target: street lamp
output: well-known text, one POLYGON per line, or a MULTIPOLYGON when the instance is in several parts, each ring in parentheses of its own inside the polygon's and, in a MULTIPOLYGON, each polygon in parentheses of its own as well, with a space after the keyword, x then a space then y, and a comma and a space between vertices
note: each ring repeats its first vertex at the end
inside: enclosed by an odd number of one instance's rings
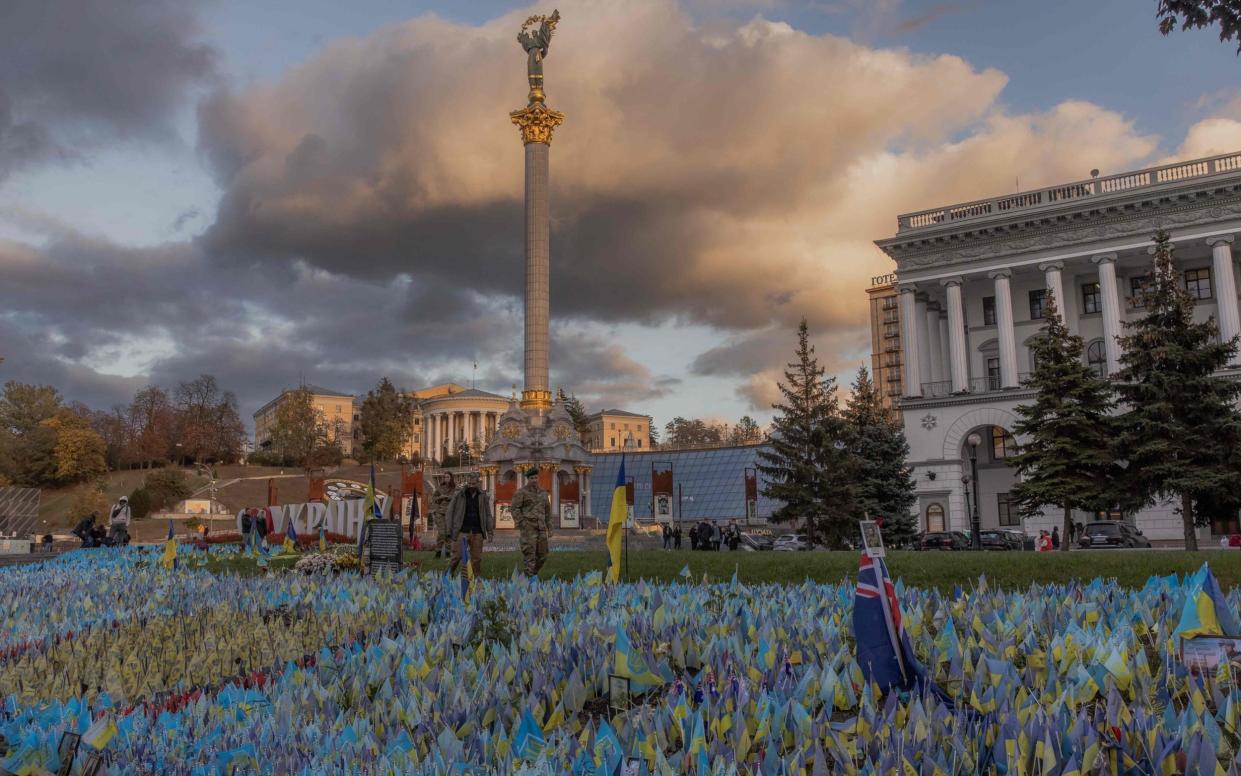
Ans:
POLYGON ((973 488, 973 503, 971 513, 971 545, 973 550, 981 550, 979 502, 977 467, 977 449, 982 443, 982 437, 977 433, 971 433, 967 438, 971 468, 971 476, 973 488))

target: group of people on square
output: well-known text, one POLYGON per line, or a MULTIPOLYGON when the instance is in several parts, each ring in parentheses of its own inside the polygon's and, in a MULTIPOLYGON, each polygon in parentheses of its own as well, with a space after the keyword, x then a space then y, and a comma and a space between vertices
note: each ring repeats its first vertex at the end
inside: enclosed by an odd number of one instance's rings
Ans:
POLYGON ((717 551, 726 549, 732 551, 738 550, 741 542, 741 531, 735 523, 730 523, 724 527, 709 521, 704 520, 692 526, 689 533, 692 550, 717 551))
MULTIPOLYGON (((489 496, 480 486, 478 473, 464 474, 464 484, 459 487, 452 473, 444 473, 437 478, 432 496, 429 516, 436 532, 435 556, 450 558, 450 574, 462 572, 463 551, 468 548, 470 566, 476 579, 482 572, 483 545, 494 539, 496 525, 494 510, 489 496)), ((547 560, 552 520, 550 497, 539 485, 537 466, 524 470, 525 482, 514 494, 510 506, 515 526, 519 532, 519 544, 523 557, 523 573, 530 578, 537 575, 547 560)))
POLYGON ((126 496, 121 496, 109 511, 109 519, 106 527, 98 522, 98 514, 93 512, 80 520, 71 533, 79 538, 83 548, 122 546, 128 545, 130 540, 129 528, 132 517, 132 511, 126 496))

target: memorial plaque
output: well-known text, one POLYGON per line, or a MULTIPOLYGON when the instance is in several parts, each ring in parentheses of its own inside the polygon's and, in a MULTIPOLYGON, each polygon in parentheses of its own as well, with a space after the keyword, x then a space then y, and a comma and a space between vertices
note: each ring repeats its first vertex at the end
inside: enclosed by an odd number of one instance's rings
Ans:
POLYGON ((403 547, 401 541, 402 535, 401 524, 398 520, 378 519, 366 522, 364 544, 368 574, 380 570, 396 571, 401 567, 403 547))

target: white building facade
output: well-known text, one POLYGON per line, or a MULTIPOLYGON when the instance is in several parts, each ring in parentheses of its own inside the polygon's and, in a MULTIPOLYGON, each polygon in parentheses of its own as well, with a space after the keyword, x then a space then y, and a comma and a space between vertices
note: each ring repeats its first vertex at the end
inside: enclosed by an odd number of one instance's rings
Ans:
MULTIPOLYGON (((1052 290, 1070 331, 1084 338, 1087 363, 1104 376, 1118 371, 1124 323, 1143 315, 1133 298, 1152 265, 1152 236, 1160 227, 1171 232, 1176 268, 1197 304, 1196 319, 1215 318, 1225 339, 1240 333, 1234 239, 1241 234, 1241 152, 898 216, 897 236, 876 242, 895 262, 899 288, 904 394, 898 405, 910 446, 920 530, 969 530, 969 511, 976 499, 983 528, 1017 528, 1031 535, 1060 523, 1061 513, 1023 519, 1007 499, 1016 475, 1005 459, 1014 452, 1015 408, 1035 395, 1021 385, 1032 369, 1029 342, 1041 332, 1047 291, 1052 290), (975 451, 977 482, 971 481, 970 449, 975 451)), ((1152 542, 1181 540, 1180 518, 1172 505, 1159 505, 1127 516, 1152 542)), ((1200 531, 1200 538, 1237 528, 1235 519, 1200 531)), ((1082 513, 1074 518, 1086 523, 1096 516, 1082 513)), ((1225 374, 1241 379, 1241 365, 1225 374)))

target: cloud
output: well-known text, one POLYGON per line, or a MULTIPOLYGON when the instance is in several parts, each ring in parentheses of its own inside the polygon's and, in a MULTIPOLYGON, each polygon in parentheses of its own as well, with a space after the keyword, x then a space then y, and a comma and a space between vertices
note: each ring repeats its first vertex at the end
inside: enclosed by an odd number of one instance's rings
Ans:
POLYGON ((50 160, 70 160, 101 144, 118 140, 170 137, 174 134, 171 123, 173 112, 184 103, 189 88, 212 77, 217 56, 210 47, 198 41, 200 0, 56 0, 6 0, 0 15, 0 179, 17 169, 50 160))
MULTIPOLYGON (((568 116, 551 146, 553 378, 593 406, 639 406, 691 388, 695 379, 733 380, 740 397, 765 411, 793 346, 796 321, 807 318, 824 363, 845 382, 869 347, 865 286, 892 266, 871 241, 895 233, 896 214, 1140 165, 1160 154, 1161 142, 1105 106, 1071 100, 1034 112, 1015 112, 1001 102, 1006 76, 955 57, 879 48, 831 35, 813 35, 761 17, 704 24, 675 0, 566 1, 546 66, 549 102, 568 116), (602 334, 618 323, 704 327, 720 336, 679 374, 660 374, 602 334)), ((384 373, 409 387, 446 379, 467 382, 477 358, 480 387, 505 393, 521 375, 522 146, 507 116, 525 97, 524 57, 513 39, 527 8, 473 27, 430 15, 334 42, 267 82, 217 85, 197 109, 200 150, 223 194, 201 237, 136 250, 82 234, 36 214, 9 215, 43 241, 0 243, 0 324, 33 343, 21 349, 31 366, 6 362, 3 369, 43 375, 67 366, 89 369, 103 385, 147 374, 164 383, 212 371, 250 407, 301 379, 345 390, 366 390, 384 373)), ((156 2, 118 6, 115 19, 146 20, 168 35, 136 60, 146 64, 134 90, 104 74, 93 88, 117 93, 116 110, 55 86, 36 51, 18 54, 29 72, 17 81, 0 67, 0 84, 14 108, 0 115, 0 148, 21 141, 36 155, 70 154, 101 132, 114 139, 155 133, 188 88, 212 78, 214 56, 197 41, 193 7, 156 2)), ((1219 116, 1193 125, 1181 154, 1227 144, 1234 126, 1219 116)), ((125 40, 112 17, 100 21, 103 39, 125 40)), ((67 60, 76 25, 47 61, 67 60)), ((901 4, 887 0, 875 11, 891 17, 901 4)), ((87 40, 83 62, 99 50, 87 40)))

